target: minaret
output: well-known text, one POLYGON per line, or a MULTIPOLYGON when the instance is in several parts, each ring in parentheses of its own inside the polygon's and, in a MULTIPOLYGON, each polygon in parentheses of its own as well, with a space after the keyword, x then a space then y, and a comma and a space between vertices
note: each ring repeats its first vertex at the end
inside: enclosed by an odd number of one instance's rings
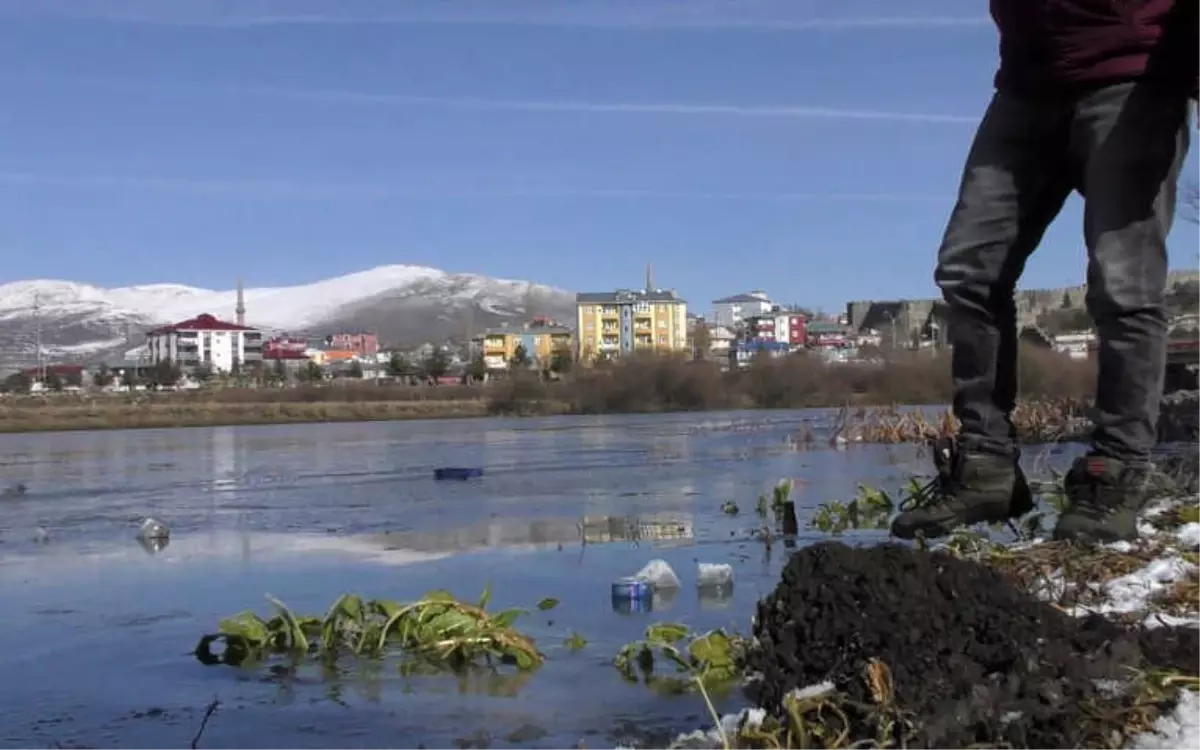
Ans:
POLYGON ((646 277, 645 288, 646 292, 652 292, 654 289, 652 264, 647 261, 646 270, 646 277))
POLYGON ((243 280, 239 277, 237 281, 237 298, 235 311, 236 315, 236 324, 240 326, 245 326, 245 310, 244 289, 243 280))

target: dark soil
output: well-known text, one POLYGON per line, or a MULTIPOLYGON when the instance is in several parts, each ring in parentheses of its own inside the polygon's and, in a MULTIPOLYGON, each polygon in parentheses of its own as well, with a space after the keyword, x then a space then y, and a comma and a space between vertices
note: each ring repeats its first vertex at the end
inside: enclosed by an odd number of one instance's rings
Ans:
POLYGON ((872 696, 864 677, 868 660, 877 659, 888 665, 892 674, 896 707, 914 717, 915 732, 909 746, 962 747, 979 743, 1043 748, 1109 746, 1124 724, 1120 712, 1132 698, 1114 692, 1108 680, 1128 682, 1132 668, 1159 667, 1195 673, 1200 656, 1200 638, 1195 628, 1127 629, 1101 617, 1073 618, 1026 594, 991 568, 940 553, 927 553, 893 544, 855 549, 835 542, 804 548, 791 558, 775 591, 759 603, 754 631, 760 645, 748 658, 750 668, 763 676, 747 688, 753 701, 779 716, 783 697, 792 690, 829 680, 849 698, 846 711, 852 724, 851 741, 877 736, 871 714, 872 696))

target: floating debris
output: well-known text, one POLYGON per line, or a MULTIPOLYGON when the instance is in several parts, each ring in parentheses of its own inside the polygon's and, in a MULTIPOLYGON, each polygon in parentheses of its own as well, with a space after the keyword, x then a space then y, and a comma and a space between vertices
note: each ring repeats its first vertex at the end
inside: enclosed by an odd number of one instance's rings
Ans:
POLYGON ((141 524, 137 536, 138 539, 147 540, 165 540, 170 538, 170 528, 165 524, 153 518, 147 517, 141 524))

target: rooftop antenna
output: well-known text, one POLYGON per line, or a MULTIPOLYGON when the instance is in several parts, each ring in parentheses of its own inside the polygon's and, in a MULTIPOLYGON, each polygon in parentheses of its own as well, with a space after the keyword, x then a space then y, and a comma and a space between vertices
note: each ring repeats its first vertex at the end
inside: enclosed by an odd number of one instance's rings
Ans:
POLYGON ((645 288, 646 292, 650 292, 654 291, 652 262, 647 262, 646 267, 646 275, 645 288))
POLYGON ((236 324, 240 326, 245 326, 245 312, 244 289, 243 281, 240 276, 237 280, 237 298, 235 311, 236 315, 236 324))

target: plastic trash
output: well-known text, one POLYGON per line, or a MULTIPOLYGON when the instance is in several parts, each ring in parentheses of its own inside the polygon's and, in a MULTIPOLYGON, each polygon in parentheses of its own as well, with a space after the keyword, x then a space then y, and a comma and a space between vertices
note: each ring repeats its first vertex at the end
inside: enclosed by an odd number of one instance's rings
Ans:
POLYGON ((698 562, 698 586, 704 588, 731 587, 733 582, 733 567, 728 564, 717 564, 698 562))
POLYGON ((649 583, 653 589, 677 589, 680 585, 680 580, 672 568, 665 560, 655 559, 648 563, 637 573, 632 577, 649 583))
POLYGON ((152 539, 144 538, 139 536, 136 540, 139 546, 149 555, 154 555, 166 548, 170 543, 169 538, 158 538, 152 539))
POLYGON ((137 538, 145 540, 164 540, 169 538, 170 534, 170 530, 167 525, 153 518, 146 518, 140 526, 137 538))
POLYGON ((49 535, 47 530, 43 526, 39 526, 35 529, 34 542, 38 544, 45 544, 49 542, 49 535))

